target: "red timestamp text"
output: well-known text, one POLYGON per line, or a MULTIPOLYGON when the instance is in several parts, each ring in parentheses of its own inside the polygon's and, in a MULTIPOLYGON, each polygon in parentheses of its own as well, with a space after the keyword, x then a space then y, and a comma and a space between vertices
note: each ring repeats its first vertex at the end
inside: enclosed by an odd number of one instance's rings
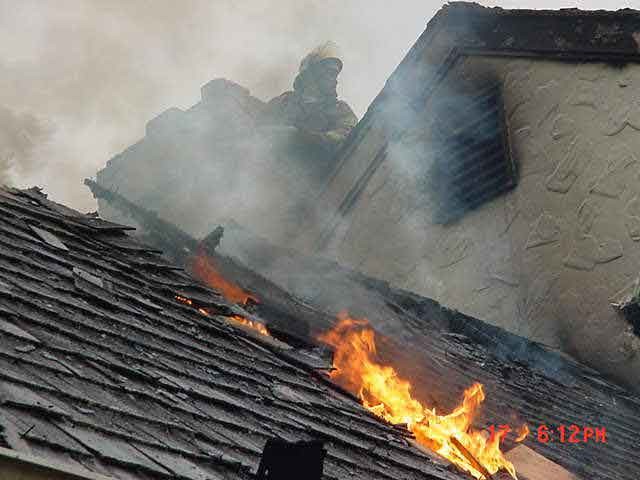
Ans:
POLYGON ((538 442, 543 443, 566 443, 570 444, 587 443, 607 443, 606 427, 579 426, 575 425, 561 425, 554 427, 550 427, 546 425, 540 425, 536 431, 536 437, 538 442))

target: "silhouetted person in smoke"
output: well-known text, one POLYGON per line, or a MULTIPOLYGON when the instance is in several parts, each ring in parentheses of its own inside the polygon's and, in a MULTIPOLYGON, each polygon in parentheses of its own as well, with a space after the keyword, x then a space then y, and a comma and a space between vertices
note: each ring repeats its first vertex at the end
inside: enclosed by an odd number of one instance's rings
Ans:
POLYGON ((348 104, 337 98, 337 78, 343 66, 342 62, 334 53, 335 48, 330 42, 315 49, 303 59, 293 85, 294 90, 286 92, 270 101, 267 105, 265 115, 265 123, 270 124, 296 126, 299 139, 309 146, 321 147, 324 151, 322 156, 333 154, 357 122, 357 118, 348 104))
POLYGON ((357 118, 347 103, 337 99, 337 78, 343 66, 342 62, 337 56, 333 45, 328 43, 317 48, 303 58, 293 84, 293 91, 288 91, 268 102, 259 118, 257 132, 268 148, 262 159, 268 158, 270 162, 256 162, 261 165, 268 165, 268 170, 261 178, 268 177, 275 194, 281 192, 288 197, 287 205, 271 215, 271 223, 277 226, 278 236, 283 242, 294 234, 302 219, 310 215, 314 207, 314 199, 335 164, 336 152, 357 122, 357 118))

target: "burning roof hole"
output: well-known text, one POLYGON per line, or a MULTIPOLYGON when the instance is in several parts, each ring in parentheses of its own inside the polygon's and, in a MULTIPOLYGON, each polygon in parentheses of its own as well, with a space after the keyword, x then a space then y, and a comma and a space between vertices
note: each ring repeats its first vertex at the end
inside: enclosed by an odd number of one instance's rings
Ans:
POLYGON ((231 321, 236 323, 238 325, 249 328, 256 331, 265 336, 270 336, 269 332, 265 325, 259 322, 253 321, 242 317, 237 315, 232 316, 228 317, 231 321))
POLYGON ((221 293, 224 298, 230 302, 245 305, 252 302, 259 303, 258 299, 249 293, 245 291, 239 286, 223 277, 211 256, 207 255, 205 248, 200 248, 197 254, 190 261, 189 269, 194 276, 212 288, 221 293))
POLYGON ((207 308, 200 306, 193 300, 189 298, 179 295, 175 295, 175 299, 179 302, 194 308, 200 313, 206 316, 208 316, 212 313, 207 308))
MULTIPOLYGON (((243 328, 247 328, 257 332, 265 336, 271 336, 267 328, 263 323, 245 318, 239 315, 221 315, 228 319, 230 323, 236 326, 240 326, 243 328)), ((199 306, 194 300, 180 295, 175 295, 174 298, 179 302, 195 309, 201 314, 208 317, 217 313, 208 308, 203 306, 199 306)))

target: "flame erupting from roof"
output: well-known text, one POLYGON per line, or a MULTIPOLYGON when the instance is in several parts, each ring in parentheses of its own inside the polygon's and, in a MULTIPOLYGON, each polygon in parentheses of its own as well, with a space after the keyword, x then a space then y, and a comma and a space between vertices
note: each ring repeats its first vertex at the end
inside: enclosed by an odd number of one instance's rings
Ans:
POLYGON ((332 329, 318 336, 319 340, 335 348, 334 359, 335 370, 330 373, 331 378, 346 389, 357 394, 366 408, 392 424, 406 424, 419 443, 447 459, 477 479, 482 479, 504 468, 516 480, 516 473, 513 464, 506 459, 500 449, 500 443, 504 435, 493 435, 491 439, 485 432, 474 430, 471 426, 485 395, 482 384, 475 383, 465 391, 463 402, 448 415, 439 415, 434 408, 429 408, 411 396, 411 383, 399 377, 394 367, 380 364, 376 359, 375 333, 366 319, 352 319, 345 312, 338 315, 339 323, 332 329))
POLYGON ((222 294, 223 297, 230 302, 245 305, 251 299, 253 302, 258 303, 257 299, 245 291, 237 285, 226 279, 221 275, 212 258, 203 251, 199 251, 196 256, 191 259, 190 269, 192 274, 205 283, 222 294))

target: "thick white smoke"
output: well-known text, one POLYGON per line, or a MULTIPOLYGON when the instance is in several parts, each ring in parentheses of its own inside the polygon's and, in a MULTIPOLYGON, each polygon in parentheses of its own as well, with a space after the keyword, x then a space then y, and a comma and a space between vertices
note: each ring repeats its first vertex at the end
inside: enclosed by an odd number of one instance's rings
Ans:
MULTIPOLYGON (((45 2, 38 0, 0 0, 0 104, 14 112, 27 112, 54 125, 56 129, 37 156, 43 162, 38 168, 14 167, 13 182, 22 185, 40 184, 57 200, 83 210, 96 208, 93 198, 82 184, 82 178, 94 175, 106 160, 143 136, 145 123, 170 106, 188 107, 199 100, 199 87, 214 77, 226 77, 250 88, 259 98, 268 99, 289 88, 300 59, 311 48, 330 38, 341 47, 345 68, 340 79, 340 92, 360 117, 392 71, 443 2, 431 0, 408 0, 391 3, 384 0, 254 0, 245 3, 232 0, 66 0, 45 2)), ((603 4, 600 0, 563 1, 547 0, 511 0, 500 3, 506 8, 623 8, 629 4, 623 0, 603 4)), ((27 161, 19 155, 13 157, 12 163, 27 161)), ((0 128, 11 128, 3 121, 0 128)))
MULTIPOLYGON (((238 2, 229 0, 148 1, 144 0, 111 1, 69 0, 54 2, 0 0, 0 104, 14 112, 27 112, 47 119, 56 128, 47 145, 38 154, 43 161, 38 169, 15 168, 12 180, 19 185, 40 184, 56 200, 83 210, 95 208, 94 200, 82 183, 83 178, 95 175, 108 159, 142 137, 146 122, 170 106, 188 108, 199 100, 201 86, 216 77, 226 77, 246 86, 258 97, 268 99, 290 88, 300 60, 308 50, 330 38, 340 45, 346 66, 341 77, 340 92, 361 115, 393 69, 420 33, 439 5, 421 2, 411 6, 412 14, 389 10, 387 1, 348 2, 316 0, 299 1, 295 0, 238 2)), ((12 128, 3 121, 0 128, 7 130, 12 128)), ((17 155, 12 162, 22 162, 17 155)))
POLYGON ((39 156, 45 150, 53 132, 52 127, 46 120, 25 112, 18 112, 0 105, 0 184, 13 185, 17 179, 35 173, 44 163, 44 159, 39 156))

